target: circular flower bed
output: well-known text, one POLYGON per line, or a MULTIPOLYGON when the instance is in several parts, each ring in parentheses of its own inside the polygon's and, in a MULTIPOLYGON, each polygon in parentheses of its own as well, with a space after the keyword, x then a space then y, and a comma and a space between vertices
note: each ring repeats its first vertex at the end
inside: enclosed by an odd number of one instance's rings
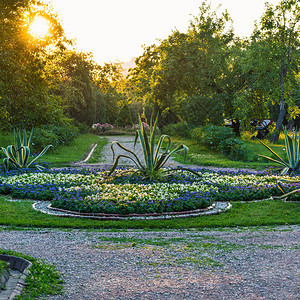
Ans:
MULTIPOLYGON (((282 177, 278 175, 264 172, 259 173, 243 172, 210 171, 203 169, 195 170, 202 176, 198 177, 183 170, 178 177, 171 177, 159 182, 145 182, 139 177, 135 177, 129 183, 124 183, 124 177, 107 177, 108 171, 75 170, 71 169, 38 171, 38 170, 21 169, 13 171, 0 173, 0 194, 9 194, 14 198, 23 199, 50 200, 52 207, 68 210, 87 213, 102 213, 123 215, 135 213, 139 214, 189 211, 208 207, 215 201, 248 201, 268 198, 272 196, 281 194, 276 185, 277 180, 282 177)), ((294 189, 296 185, 289 185, 288 188, 294 189)))

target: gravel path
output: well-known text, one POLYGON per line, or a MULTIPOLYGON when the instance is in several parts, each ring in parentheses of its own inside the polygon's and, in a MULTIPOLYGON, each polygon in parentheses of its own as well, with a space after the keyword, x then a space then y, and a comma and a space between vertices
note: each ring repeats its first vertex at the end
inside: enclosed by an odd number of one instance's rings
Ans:
POLYGON ((299 250, 300 226, 283 226, 272 229, 254 229, 242 230, 238 229, 199 231, 158 231, 154 232, 132 231, 83 231, 73 230, 69 231, 51 230, 0 231, 0 247, 17 251, 43 259, 48 263, 55 264, 65 280, 65 290, 63 295, 47 297, 47 299, 180 299, 258 299, 291 300, 300 299, 299 286, 299 250))
MULTIPOLYGON (((138 158, 143 157, 142 149, 138 142, 134 148, 134 136, 105 136, 108 140, 108 144, 102 148, 102 159, 100 163, 93 164, 89 164, 88 161, 82 161, 74 164, 74 166, 81 167, 99 168, 103 166, 111 165, 114 163, 113 156, 111 148, 111 144, 113 141, 117 141, 130 150, 137 154, 138 158)), ((181 166, 188 168, 193 168, 191 169, 202 167, 197 165, 187 165, 181 164, 176 161, 171 157, 167 160, 166 166, 174 168, 181 166)), ((133 166, 134 164, 130 159, 121 157, 119 161, 119 165, 124 165, 133 166)), ((115 157, 122 154, 128 155, 128 153, 116 145, 114 147, 115 157)), ((226 170, 233 171, 238 169, 232 168, 227 168, 211 167, 207 166, 204 168, 211 170, 226 170)), ((239 170, 249 170, 253 172, 257 172, 257 170, 240 168, 239 170)))

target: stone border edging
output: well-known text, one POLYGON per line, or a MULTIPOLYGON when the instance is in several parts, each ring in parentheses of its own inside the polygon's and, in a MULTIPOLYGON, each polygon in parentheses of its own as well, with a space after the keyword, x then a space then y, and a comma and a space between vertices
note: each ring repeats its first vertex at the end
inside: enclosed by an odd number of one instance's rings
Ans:
POLYGON ((9 268, 19 271, 21 275, 18 280, 16 285, 8 299, 13 299, 18 295, 20 295, 22 291, 26 284, 25 281, 26 278, 29 274, 29 269, 32 265, 32 263, 24 258, 15 256, 9 255, 0 254, 0 259, 9 263, 9 268))
POLYGON ((203 215, 219 214, 220 213, 225 212, 233 206, 228 202, 215 202, 209 207, 205 209, 201 209, 189 211, 178 212, 147 214, 140 214, 124 215, 124 216, 113 214, 107 214, 83 213, 59 209, 51 207, 51 202, 47 201, 41 201, 33 204, 33 208, 37 211, 48 214, 61 217, 73 217, 90 219, 103 220, 146 220, 169 219, 178 218, 197 217, 203 215))

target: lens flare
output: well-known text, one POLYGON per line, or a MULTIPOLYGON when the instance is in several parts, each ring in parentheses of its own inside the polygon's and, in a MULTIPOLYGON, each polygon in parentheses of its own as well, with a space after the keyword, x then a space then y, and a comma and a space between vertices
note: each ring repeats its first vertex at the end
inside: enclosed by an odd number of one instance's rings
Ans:
POLYGON ((45 36, 49 33, 50 27, 50 22, 46 19, 45 18, 40 16, 36 16, 31 23, 29 27, 29 31, 28 31, 34 38, 41 39, 45 38, 45 36))

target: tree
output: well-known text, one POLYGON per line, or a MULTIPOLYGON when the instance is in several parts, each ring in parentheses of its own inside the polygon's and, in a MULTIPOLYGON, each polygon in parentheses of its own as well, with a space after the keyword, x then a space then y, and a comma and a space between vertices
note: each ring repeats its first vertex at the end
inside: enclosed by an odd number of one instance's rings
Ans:
POLYGON ((293 88, 296 84, 295 76, 299 73, 300 45, 300 0, 282 0, 278 5, 274 6, 266 3, 266 8, 259 25, 257 25, 252 35, 252 39, 249 51, 250 51, 252 70, 252 76, 254 88, 262 90, 274 103, 279 103, 279 112, 276 123, 275 133, 271 138, 272 143, 278 140, 279 133, 286 113, 287 104, 295 108, 292 97, 292 92, 293 88))
MULTIPOLYGON (((173 122, 185 117, 185 111, 184 107, 191 101, 194 103, 190 105, 200 109, 204 99, 221 99, 220 95, 225 91, 223 87, 224 75, 228 66, 228 51, 233 40, 233 34, 231 24, 231 20, 227 12, 223 12, 219 17, 217 13, 212 11, 210 5, 203 2, 199 14, 191 22, 187 33, 181 33, 176 30, 166 39, 161 41, 159 45, 154 45, 145 48, 143 55, 136 60, 137 67, 130 72, 130 82, 136 86, 136 94, 142 101, 151 103, 154 111, 158 111, 165 123, 173 122)), ((198 111, 190 110, 189 115, 193 113, 198 115, 198 111)), ((219 118, 222 119, 223 111, 219 112, 219 118)), ((190 120, 196 120, 196 117, 191 116, 190 120)))
POLYGON ((118 116, 115 122, 115 124, 121 127, 132 126, 133 124, 131 114, 129 107, 127 103, 125 103, 121 108, 119 112, 118 116))
POLYGON ((50 45, 54 47, 62 44, 64 40, 64 35, 61 27, 55 16, 48 10, 46 6, 40 4, 39 1, 31 0, 20 1, 16 0, 4 0, 0 2, 0 97, 1 127, 19 126, 31 128, 33 126, 50 122, 54 122, 63 117, 63 112, 61 108, 61 99, 54 96, 49 92, 48 84, 44 76, 44 69, 46 48, 50 45), (51 32, 45 40, 34 40, 28 33, 30 21, 36 14, 41 14, 48 17, 51 22, 51 32))

